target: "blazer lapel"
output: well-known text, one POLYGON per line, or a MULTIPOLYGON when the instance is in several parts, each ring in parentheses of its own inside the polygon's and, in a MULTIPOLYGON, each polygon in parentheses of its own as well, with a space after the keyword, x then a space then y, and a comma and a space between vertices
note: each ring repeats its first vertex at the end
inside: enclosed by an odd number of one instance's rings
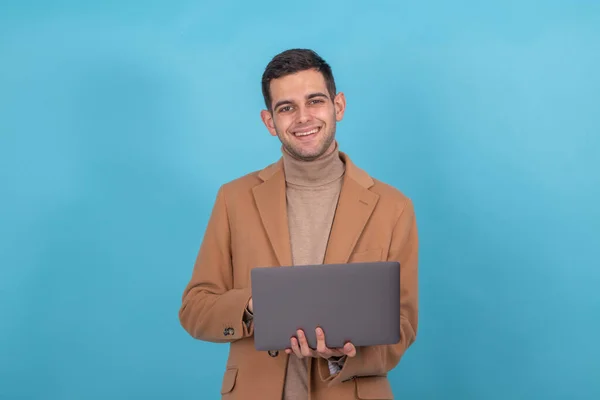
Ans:
POLYGON ((291 266, 292 262, 287 213, 285 182, 285 176, 280 162, 264 169, 259 175, 265 182, 253 188, 253 194, 262 222, 272 246, 277 259, 280 265, 285 266, 291 266))
MULTIPOLYGON (((347 166, 324 260, 324 264, 341 263, 347 262, 371 215, 379 199, 379 195, 369 190, 374 183, 367 173, 354 165, 345 153, 340 152, 340 156, 347 166)), ((252 188, 255 201, 264 227, 270 241, 279 264, 285 266, 292 266, 292 260, 287 211, 285 175, 283 169, 282 160, 260 171, 259 176, 264 182, 252 188)))
POLYGON ((372 179, 363 171, 354 166, 346 155, 340 152, 342 158, 346 164, 346 171, 331 231, 324 262, 325 264, 342 263, 347 262, 371 215, 379 199, 379 195, 367 189, 373 184, 372 179))

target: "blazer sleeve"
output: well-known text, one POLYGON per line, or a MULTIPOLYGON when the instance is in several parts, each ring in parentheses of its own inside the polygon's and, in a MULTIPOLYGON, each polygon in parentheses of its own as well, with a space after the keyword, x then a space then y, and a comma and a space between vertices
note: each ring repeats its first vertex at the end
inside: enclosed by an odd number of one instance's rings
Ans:
POLYGON ((384 375, 396 367, 404 353, 416 339, 418 320, 418 236, 414 206, 408 199, 395 224, 389 252, 388 261, 400 261, 400 342, 394 345, 358 347, 356 356, 346 358, 341 371, 333 376, 329 371, 327 360, 322 359, 317 360, 320 378, 330 386, 361 376, 367 376, 384 375))
POLYGON ((180 322, 183 327, 192 337, 205 341, 220 343, 235 341, 253 335, 253 322, 245 317, 245 311, 251 296, 251 288, 239 289, 233 289, 233 278, 230 228, 224 189, 223 185, 219 189, 193 269, 192 276, 183 293, 179 316, 180 322))

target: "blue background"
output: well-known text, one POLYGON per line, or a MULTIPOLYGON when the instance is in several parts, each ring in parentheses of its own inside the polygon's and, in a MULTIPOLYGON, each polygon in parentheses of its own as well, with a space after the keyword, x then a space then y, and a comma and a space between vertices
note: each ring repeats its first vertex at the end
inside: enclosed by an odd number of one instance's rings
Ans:
POLYGON ((217 399, 228 347, 194 341, 180 327, 177 314, 218 186, 278 159, 280 142, 270 136, 258 117, 261 108, 260 75, 272 56, 289 47, 313 47, 331 63, 339 89, 346 93, 348 104, 345 120, 337 128, 341 148, 372 175, 398 187, 415 201, 421 240, 421 307, 418 340, 390 376, 398 399, 600 399, 600 93, 600 3, 596 1, 394 1, 350 4, 344 1, 285 2, 119 1, 1 1, 0 9, 0 399, 217 399))

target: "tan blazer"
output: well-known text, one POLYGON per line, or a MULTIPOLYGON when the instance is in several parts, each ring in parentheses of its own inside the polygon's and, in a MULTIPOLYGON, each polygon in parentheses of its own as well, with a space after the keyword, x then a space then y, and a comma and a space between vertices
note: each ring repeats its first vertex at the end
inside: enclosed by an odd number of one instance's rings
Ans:
MULTIPOLYGON (((251 296, 250 272, 253 267, 292 265, 286 210, 286 194, 282 159, 272 165, 223 185, 219 190, 194 267, 192 277, 184 292, 179 316, 182 326, 193 337, 207 342, 229 343, 230 348, 221 388, 222 399, 267 400, 281 400, 288 356, 283 352, 259 352, 254 349, 253 324, 248 327, 242 322, 244 311, 251 296)), ((354 165, 346 154, 339 152, 347 167, 324 263, 396 260, 401 263, 401 341, 395 345, 358 348, 356 357, 347 359, 341 372, 331 377, 325 359, 313 359, 309 370, 310 400, 357 399, 394 399, 386 374, 396 366, 407 349, 415 341, 418 321, 418 242, 415 216, 412 202, 396 189, 372 178, 365 172, 354 165)))

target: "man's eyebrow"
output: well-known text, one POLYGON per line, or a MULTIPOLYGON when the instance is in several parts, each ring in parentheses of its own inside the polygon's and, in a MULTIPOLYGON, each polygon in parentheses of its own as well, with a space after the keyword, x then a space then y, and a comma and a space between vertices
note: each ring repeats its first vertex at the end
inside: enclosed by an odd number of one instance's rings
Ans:
POLYGON ((292 101, 288 100, 282 100, 278 102, 273 106, 273 109, 276 109, 282 105, 287 104, 292 104, 292 101))
MULTIPOLYGON (((309 100, 318 97, 322 97, 329 98, 327 95, 321 92, 316 92, 310 94, 306 96, 307 100, 309 100)), ((292 104, 294 103, 290 100, 279 100, 273 107, 274 110, 283 105, 292 104)))
POLYGON ((326 94, 319 92, 315 92, 317 93, 312 93, 307 96, 307 99, 311 99, 317 97, 322 97, 329 98, 326 94))

